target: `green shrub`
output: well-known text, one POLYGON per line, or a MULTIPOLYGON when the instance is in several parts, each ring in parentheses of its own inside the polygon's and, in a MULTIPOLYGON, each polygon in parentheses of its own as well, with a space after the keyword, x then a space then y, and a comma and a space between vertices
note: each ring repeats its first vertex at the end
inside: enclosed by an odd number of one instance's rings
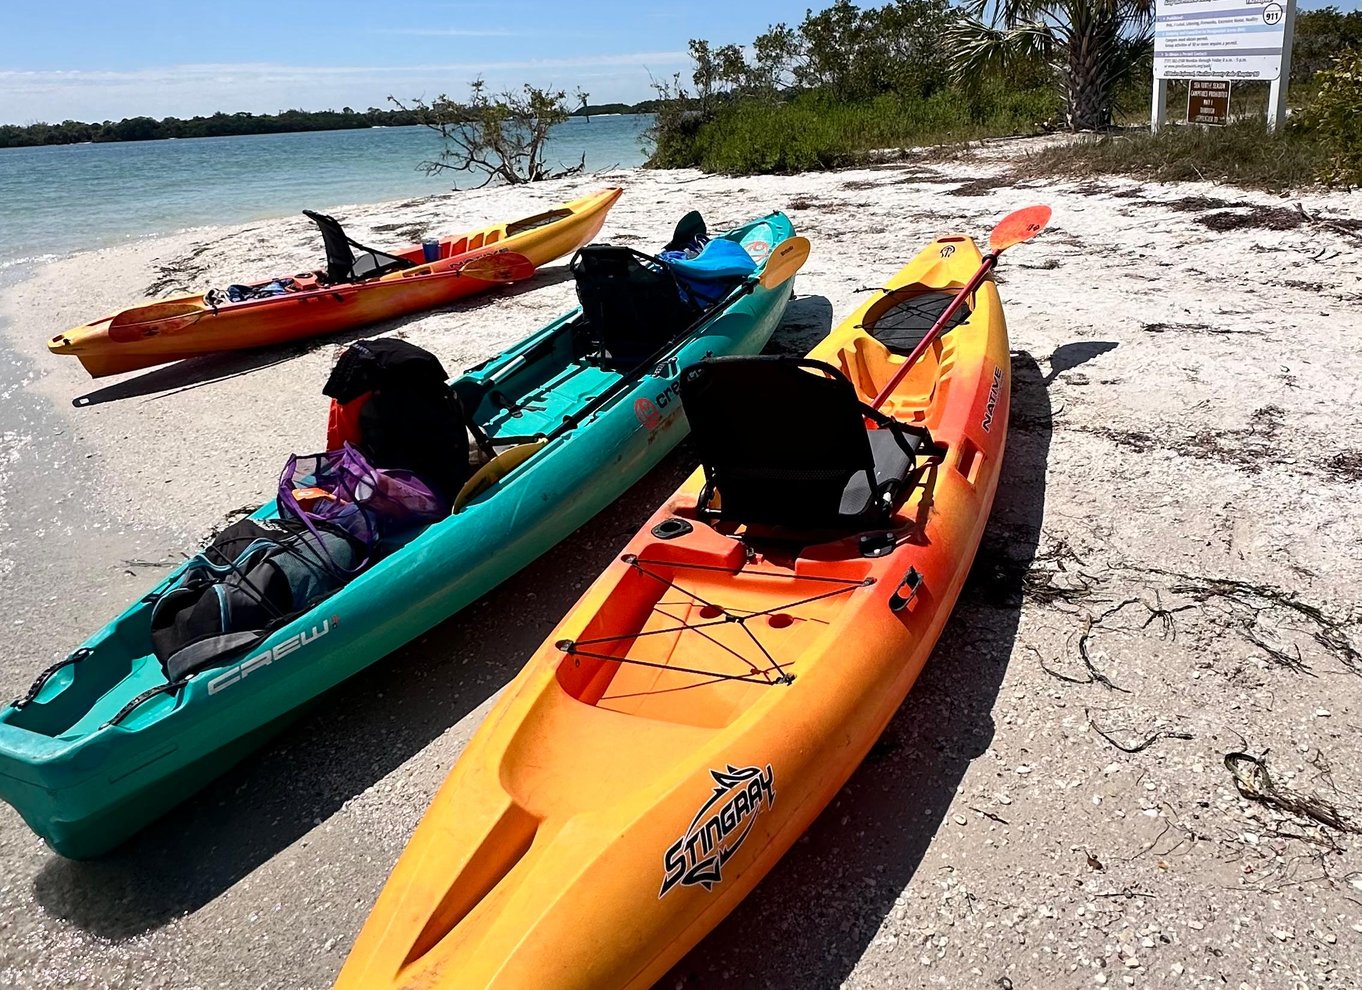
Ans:
POLYGON ((696 157, 696 140, 705 118, 698 102, 683 94, 678 95, 663 89, 664 98, 659 101, 653 125, 645 135, 645 140, 653 145, 647 160, 648 167, 668 169, 692 167, 698 164, 696 157))
POLYGON ((659 119, 655 135, 656 148, 648 164, 654 167, 698 167, 706 171, 730 174, 787 173, 851 166, 865 160, 870 152, 992 136, 1036 132, 1059 114, 1058 100, 1050 89, 1013 90, 993 85, 967 95, 955 89, 942 89, 924 98, 887 93, 868 101, 840 102, 823 93, 804 93, 787 102, 752 97, 740 98, 720 105, 704 118, 692 110, 659 119))
POLYGON ((1316 134, 1328 152, 1328 160, 1318 172, 1319 179, 1333 184, 1362 185, 1362 50, 1355 50, 1342 55, 1330 69, 1318 73, 1319 90, 1303 114, 1303 126, 1316 134))

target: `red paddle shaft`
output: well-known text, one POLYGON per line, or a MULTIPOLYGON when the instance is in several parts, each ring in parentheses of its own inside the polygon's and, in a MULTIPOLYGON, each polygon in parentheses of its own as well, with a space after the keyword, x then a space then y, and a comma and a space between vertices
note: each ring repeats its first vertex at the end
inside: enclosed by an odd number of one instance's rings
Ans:
POLYGON ((984 256, 983 262, 972 278, 959 292, 888 382, 875 397, 871 407, 878 409, 884 403, 915 364, 928 349, 971 294, 975 292, 996 265, 1000 252, 990 252, 984 256))
POLYGON ((983 256, 981 266, 957 295, 875 398, 871 408, 879 409, 915 364, 943 331, 951 319, 970 295, 976 291, 995 266, 1001 253, 1008 248, 1030 239, 1044 229, 1051 216, 1051 207, 1040 205, 1018 210, 1004 218, 993 230, 989 239, 990 252, 983 256))

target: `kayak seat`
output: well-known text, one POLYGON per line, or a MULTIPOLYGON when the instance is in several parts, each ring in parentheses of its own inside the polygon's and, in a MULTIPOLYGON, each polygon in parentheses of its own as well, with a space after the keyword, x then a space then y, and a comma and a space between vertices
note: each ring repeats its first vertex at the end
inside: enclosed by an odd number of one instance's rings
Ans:
POLYGON ((866 434, 870 443, 873 467, 873 481, 867 472, 858 471, 852 474, 842 493, 838 514, 848 518, 858 518, 874 511, 877 492, 897 493, 908 479, 916 464, 916 452, 895 431, 886 429, 867 429, 866 434))
POLYGON ((305 209, 302 213, 317 225, 323 237, 327 260, 327 284, 350 283, 378 277, 396 271, 416 267, 414 262, 367 247, 350 238, 336 218, 305 209))
POLYGON ((902 496, 906 495, 920 459, 941 454, 925 428, 900 423, 863 403, 851 382, 829 364, 801 358, 760 356, 711 358, 683 370, 680 393, 707 480, 699 504, 700 513, 740 523, 809 529, 844 529, 854 531, 884 524, 902 496), (867 418, 878 428, 866 428, 867 418))
POLYGON ((699 308, 685 302, 672 272, 655 258, 629 248, 606 245, 589 245, 577 251, 570 264, 584 320, 577 333, 582 352, 591 362, 608 369, 629 372, 648 362, 692 325, 700 314, 699 308))

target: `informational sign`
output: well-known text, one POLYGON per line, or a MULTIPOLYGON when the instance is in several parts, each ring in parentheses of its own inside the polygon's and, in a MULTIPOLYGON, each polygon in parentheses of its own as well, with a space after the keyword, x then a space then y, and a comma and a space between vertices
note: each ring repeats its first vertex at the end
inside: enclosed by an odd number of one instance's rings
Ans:
POLYGON ((1231 83, 1227 81, 1215 81, 1195 80, 1190 82, 1186 118, 1187 123, 1222 125, 1229 123, 1229 112, 1231 83))
POLYGON ((1286 45, 1287 0, 1156 0, 1154 39, 1154 77, 1158 79, 1277 80, 1282 73, 1283 51, 1286 45))

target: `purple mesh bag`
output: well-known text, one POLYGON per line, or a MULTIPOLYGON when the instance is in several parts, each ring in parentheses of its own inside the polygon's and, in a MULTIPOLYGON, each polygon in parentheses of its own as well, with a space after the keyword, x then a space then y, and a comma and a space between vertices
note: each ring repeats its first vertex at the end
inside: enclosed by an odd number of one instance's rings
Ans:
POLYGON ((290 456, 281 475, 278 496, 279 514, 296 517, 315 533, 317 521, 342 529, 364 548, 366 564, 382 535, 438 520, 448 515, 450 505, 412 472, 398 469, 380 469, 373 467, 355 447, 346 442, 341 449, 317 454, 290 456), (312 499, 307 509, 301 506, 294 493, 306 490, 318 490, 330 496, 312 499))

